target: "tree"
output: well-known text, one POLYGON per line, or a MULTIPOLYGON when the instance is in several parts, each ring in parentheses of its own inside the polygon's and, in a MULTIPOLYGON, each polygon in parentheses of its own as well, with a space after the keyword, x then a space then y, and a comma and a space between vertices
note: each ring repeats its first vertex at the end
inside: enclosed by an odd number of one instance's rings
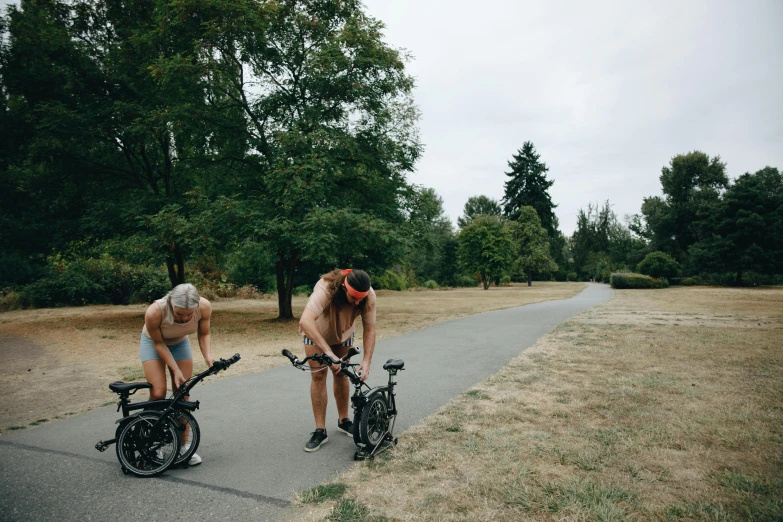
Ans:
POLYGON ((494 216, 477 216, 460 231, 458 238, 458 254, 460 262, 463 268, 478 275, 486 291, 488 289, 493 279, 500 276, 513 263, 515 250, 513 237, 501 218, 494 216))
POLYGON ((231 4, 236 14, 230 19, 219 13, 204 27, 201 57, 214 79, 212 87, 215 97, 246 116, 248 154, 263 166, 263 176, 241 196, 249 206, 254 234, 271 245, 277 253, 276 270, 280 318, 292 318, 291 297, 298 264, 345 266, 356 264, 371 270, 401 257, 405 246, 406 202, 412 195, 405 178, 421 152, 415 124, 419 114, 411 99, 413 80, 404 70, 404 55, 382 42, 382 24, 366 15, 357 0, 320 2, 287 1, 231 4), (247 23, 236 29, 235 17, 247 23))
POLYGON ((637 265, 637 272, 642 274, 657 278, 663 278, 670 279, 678 275, 680 268, 678 263, 670 256, 662 252, 651 252, 637 265))
POLYGON ((484 195, 470 197, 464 206, 463 215, 458 218, 458 226, 462 228, 471 223, 474 218, 481 215, 494 216, 501 216, 501 208, 497 201, 484 195))
POLYGON ((613 270, 636 265, 644 254, 646 246, 643 240, 633 237, 629 229, 620 223, 608 200, 601 206, 589 203, 587 211, 580 209, 577 215, 577 227, 569 241, 575 269, 578 275, 585 279, 605 279, 602 275, 613 270))
POLYGON ((454 239, 454 233, 451 221, 444 213, 442 198, 431 188, 416 189, 416 196, 413 200, 413 205, 409 214, 410 228, 410 249, 406 257, 420 282, 434 280, 442 285, 452 281, 456 271, 452 260, 447 259, 446 251, 449 245, 454 239))
POLYGON ((709 218, 701 220, 702 226, 707 232, 704 238, 690 247, 689 253, 691 268, 705 272, 734 272, 736 285, 742 285, 744 272, 752 271, 762 274, 774 274, 783 272, 783 178, 776 168, 767 167, 753 174, 747 173, 740 176, 729 187, 709 218))
POLYGON ((517 153, 512 156, 512 161, 508 162, 511 172, 505 173, 510 179, 505 182, 505 194, 502 200, 504 215, 512 220, 516 220, 519 216, 522 207, 529 206, 533 207, 538 215, 542 225, 550 238, 556 235, 558 228, 558 220, 553 210, 558 206, 553 204, 548 191, 555 181, 546 178, 548 170, 546 164, 540 161, 540 156, 536 151, 532 142, 527 141, 517 153))
POLYGON ((527 274, 528 286, 532 286, 532 278, 534 273, 551 273, 557 271, 558 267, 550 255, 550 245, 548 241, 546 229, 541 225, 538 215, 533 207, 526 206, 519 209, 517 221, 509 221, 511 233, 514 238, 518 254, 518 267, 527 274))
POLYGON ((688 247, 705 238, 706 231, 698 224, 713 213, 713 207, 719 202, 721 191, 727 187, 728 179, 725 173, 725 164, 721 162, 719 155, 711 158, 703 152, 694 151, 687 154, 678 155, 672 158, 669 166, 663 167, 660 179, 664 198, 656 197, 646 198, 642 206, 642 217, 637 216, 634 227, 636 232, 650 240, 652 249, 664 251, 681 261, 686 261, 688 247))
POLYGON ((60 221, 51 235, 55 240, 54 247, 64 248, 73 241, 88 243, 136 234, 144 225, 148 234, 155 235, 157 255, 164 256, 172 286, 185 281, 185 247, 179 232, 164 225, 180 226, 185 214, 171 220, 173 210, 184 211, 188 192, 201 184, 206 135, 220 136, 220 131, 203 128, 205 103, 203 79, 189 54, 196 45, 184 35, 173 38, 167 27, 170 13, 166 2, 120 3, 111 1, 37 2, 24 0, 20 10, 12 7, 9 12, 9 46, 3 50, 3 83, 10 96, 27 111, 31 131, 16 168, 20 176, 54 193, 30 195, 43 220, 60 221), (181 62, 178 74, 161 81, 155 71, 156 64, 168 60, 181 62), (147 226, 154 215, 159 214, 155 226, 147 226))

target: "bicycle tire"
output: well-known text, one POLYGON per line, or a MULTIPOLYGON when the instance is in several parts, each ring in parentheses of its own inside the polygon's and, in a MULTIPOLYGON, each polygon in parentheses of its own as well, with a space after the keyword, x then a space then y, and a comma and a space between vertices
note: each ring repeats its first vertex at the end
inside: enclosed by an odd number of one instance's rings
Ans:
MULTIPOLYGON (((181 418, 185 417, 187 425, 186 431, 189 427, 189 436, 184 445, 182 445, 183 440, 180 440, 180 451, 179 455, 175 460, 173 466, 179 466, 188 463, 191 458, 198 448, 200 441, 200 429, 197 421, 190 411, 182 411, 180 417, 174 420, 179 424, 181 418), (181 450, 187 447, 187 448, 184 452, 181 450)), ((179 425, 180 435, 182 432, 182 424, 179 425)))
POLYGON ((159 475, 165 471, 173 464, 179 453, 179 430, 169 418, 160 429, 152 429, 161 416, 161 412, 147 411, 136 416, 122 426, 116 444, 117 456, 123 468, 135 476, 144 477, 153 477, 159 475))
POLYGON ((381 442, 387 433, 389 424, 387 403, 385 394, 379 393, 374 395, 370 398, 362 409, 358 430, 361 444, 367 447, 375 447, 381 442))

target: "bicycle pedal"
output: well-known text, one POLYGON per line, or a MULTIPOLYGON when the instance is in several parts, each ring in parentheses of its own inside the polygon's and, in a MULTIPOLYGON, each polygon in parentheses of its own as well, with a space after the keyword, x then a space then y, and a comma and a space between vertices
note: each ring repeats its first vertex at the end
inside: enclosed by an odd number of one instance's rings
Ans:
POLYGON ((358 461, 371 460, 373 459, 373 455, 369 453, 360 450, 360 451, 355 452, 354 457, 354 461, 358 461))

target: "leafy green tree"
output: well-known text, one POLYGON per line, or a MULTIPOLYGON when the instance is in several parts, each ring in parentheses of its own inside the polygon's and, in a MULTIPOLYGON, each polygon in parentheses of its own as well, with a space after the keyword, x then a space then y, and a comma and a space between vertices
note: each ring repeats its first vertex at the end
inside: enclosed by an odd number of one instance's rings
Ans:
POLYGON ((409 236, 410 250, 406 257, 420 281, 434 280, 442 284, 452 281, 456 271, 452 260, 447 259, 447 249, 449 244, 454 241, 455 236, 451 222, 444 212, 442 199, 432 188, 422 188, 417 190, 409 216, 411 232, 409 236))
POLYGON ((547 179, 548 168, 545 163, 540 161, 540 155, 536 151, 532 142, 527 141, 517 153, 512 156, 512 160, 508 164, 511 171, 506 174, 510 179, 505 182, 505 194, 502 202, 504 215, 513 220, 518 218, 522 207, 529 206, 533 207, 538 215, 542 225, 546 230, 549 237, 554 237, 558 229, 558 220, 554 212, 557 205, 553 204, 549 193, 549 189, 555 181, 547 179))
POLYGON ((258 162, 263 175, 239 196, 246 203, 253 236, 272 246, 277 258, 275 265, 280 318, 292 318, 291 298, 297 266, 359 266, 374 271, 402 257, 406 246, 407 209, 413 196, 405 178, 421 152, 416 126, 418 112, 411 99, 413 80, 404 70, 404 55, 382 42, 382 24, 365 14, 358 0, 315 2, 283 0, 272 3, 242 2, 230 5, 231 18, 218 11, 211 19, 182 22, 202 26, 200 59, 213 79, 209 92, 224 106, 242 113, 246 121, 248 150, 246 157, 258 162))
POLYGON ((680 270, 680 266, 672 257, 665 253, 661 252, 651 252, 637 265, 637 272, 642 274, 657 278, 663 278, 670 279, 677 276, 680 270))
POLYGON ((691 269, 711 273, 731 272, 735 274, 734 284, 743 284, 743 273, 751 271, 761 274, 778 274, 783 272, 783 197, 783 178, 776 168, 767 167, 753 174, 747 173, 739 177, 728 188, 719 204, 714 207, 714 211, 710 219, 701 221, 709 232, 704 239, 691 246, 689 252, 691 269))
POLYGON ((649 240, 653 249, 667 252, 680 261, 686 261, 688 247, 705 238, 706 230, 699 224, 713 214, 714 208, 719 202, 721 191, 728 186, 728 178, 725 172, 725 164, 721 162, 719 155, 711 158, 703 152, 694 151, 687 154, 678 155, 672 158, 669 166, 663 167, 660 179, 664 196, 645 198, 641 211, 642 215, 636 218, 632 229, 641 236, 649 240))
POLYGON ((610 266, 609 270, 620 269, 629 266, 636 266, 646 252, 646 246, 643 240, 634 237, 629 229, 620 223, 608 200, 602 206, 589 204, 587 210, 579 209, 577 216, 577 227, 570 239, 569 244, 576 272, 584 279, 604 279, 597 275, 604 270, 598 270, 599 265, 610 266))
POLYGON ((220 131, 204 128, 204 78, 189 55, 196 46, 182 34, 173 38, 169 27, 170 7, 166 2, 120 3, 106 0, 94 2, 21 2, 21 8, 9 10, 9 43, 3 54, 3 83, 10 96, 26 109, 31 122, 30 139, 25 145, 17 171, 28 182, 36 180, 55 194, 29 194, 36 210, 44 210, 41 221, 60 220, 52 235, 58 240, 53 246, 62 248, 79 237, 99 241, 137 234, 140 225, 135 218, 160 214, 156 226, 145 229, 150 234, 156 234, 158 256, 164 256, 172 286, 185 281, 185 261, 188 256, 176 230, 162 228, 167 223, 174 226, 187 216, 170 219, 173 209, 184 211, 187 192, 199 186, 206 174, 202 163, 207 154, 215 154, 215 139, 210 150, 206 149, 206 135, 220 136, 220 131), (174 60, 190 66, 180 68, 179 73, 162 81, 155 67, 159 61, 174 60), (60 203, 51 206, 52 198, 60 203))
POLYGON ((457 219, 459 228, 463 228, 470 223, 476 217, 481 215, 496 216, 501 216, 501 209, 499 203, 495 200, 484 195, 470 197, 464 206, 463 215, 457 219))
POLYGON ((477 216, 462 229, 458 237, 458 254, 461 266, 465 269, 478 275, 486 291, 493 280, 500 277, 510 266, 514 260, 515 250, 514 240, 510 231, 499 216, 477 216))
POLYGON ((518 254, 517 267, 527 275, 528 286, 532 286, 533 273, 551 273, 557 271, 558 267, 550 255, 550 245, 548 241, 546 229, 542 226, 534 207, 526 206, 519 209, 517 220, 507 222, 515 242, 518 254))

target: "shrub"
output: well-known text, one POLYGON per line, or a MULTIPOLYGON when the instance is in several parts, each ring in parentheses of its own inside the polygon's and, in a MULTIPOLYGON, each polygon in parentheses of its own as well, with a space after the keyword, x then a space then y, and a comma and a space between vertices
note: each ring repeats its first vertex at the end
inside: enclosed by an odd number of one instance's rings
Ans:
POLYGON ((455 287, 474 287, 479 284, 477 279, 475 276, 463 274, 455 276, 455 287))
POLYGON ((634 289, 657 288, 664 288, 669 287, 667 279, 657 279, 646 275, 633 273, 615 273, 610 275, 611 287, 618 289, 634 289))
POLYGON ((428 280, 423 285, 425 288, 433 290, 439 288, 439 286, 437 282, 433 280, 428 280))
POLYGON ((68 262, 59 256, 53 256, 48 261, 45 274, 42 278, 20 289, 23 299, 36 307, 42 307, 96 304, 128 304, 134 302, 149 302, 164 295, 170 290, 170 282, 164 270, 160 268, 144 266, 132 266, 107 256, 96 259, 79 259, 68 262))
POLYGON ((0 312, 4 312, 8 311, 28 308, 32 304, 23 295, 13 291, 2 291, 0 294, 0 312))
POLYGON ((263 294, 259 290, 259 289, 252 285, 245 285, 238 288, 236 291, 235 297, 239 299, 263 299, 263 294))
POLYGON ((408 289, 408 281, 406 275, 398 273, 392 270, 386 270, 381 276, 372 276, 373 288, 378 289, 385 289, 389 290, 402 291, 408 289))
POLYGON ((665 253, 657 251, 649 254, 637 265, 637 271, 642 274, 655 278, 672 278, 677 276, 680 270, 680 266, 672 257, 665 253))
POLYGON ((511 279, 512 279, 510 275, 505 275, 500 278, 500 285, 503 286, 511 286, 511 279))
POLYGON ((568 272, 566 280, 568 281, 575 282, 573 281, 578 281, 578 276, 576 272, 568 272))
POLYGON ((313 287, 314 286, 308 285, 302 285, 295 287, 293 290, 293 295, 298 296, 308 296, 312 293, 313 287))
POLYGON ((681 278, 678 283, 683 286, 694 286, 698 285, 699 286, 707 284, 703 279, 697 276, 692 277, 681 278))

